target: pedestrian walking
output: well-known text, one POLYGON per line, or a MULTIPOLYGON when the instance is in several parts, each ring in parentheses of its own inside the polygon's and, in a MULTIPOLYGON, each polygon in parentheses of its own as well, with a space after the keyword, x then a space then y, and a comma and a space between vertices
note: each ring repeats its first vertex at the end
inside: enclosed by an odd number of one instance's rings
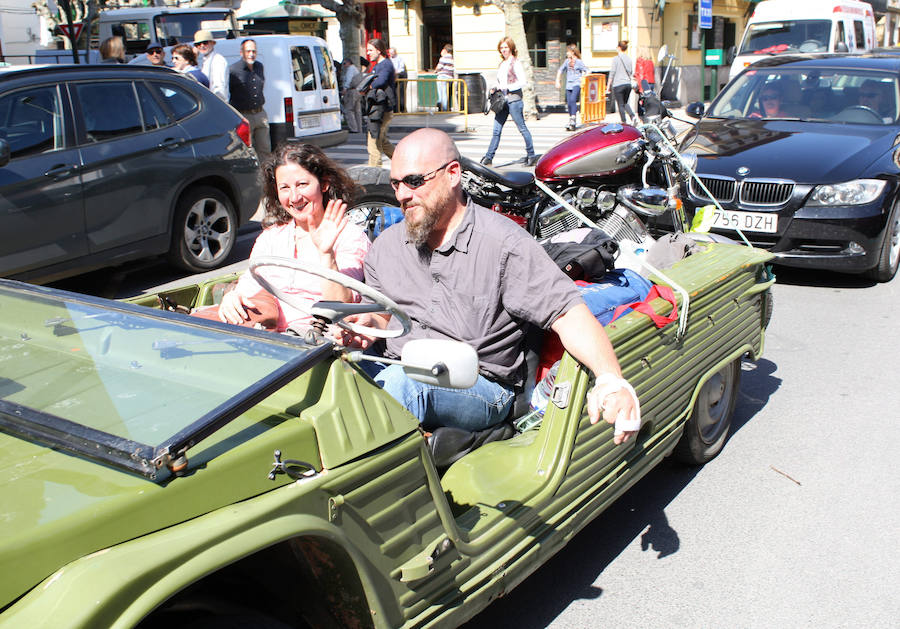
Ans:
POLYGON ((387 50, 395 70, 395 77, 397 80, 397 105, 394 112, 406 112, 406 92, 408 85, 406 81, 408 74, 404 61, 397 53, 395 48, 391 47, 387 50))
POLYGON ((387 57, 387 47, 381 39, 373 38, 366 44, 366 52, 372 66, 372 72, 375 76, 366 93, 366 105, 365 109, 368 121, 368 129, 367 146, 370 166, 380 167, 382 153, 392 158, 394 147, 387 139, 388 128, 396 101, 396 84, 393 64, 387 57))
POLYGON ((573 44, 568 44, 566 52, 566 59, 561 65, 556 76, 556 88, 560 89, 560 75, 565 74, 566 100, 569 120, 565 130, 573 132, 576 128, 576 118, 580 97, 582 77, 590 72, 582 60, 580 52, 577 46, 573 44))
POLYGON ((178 72, 189 76, 205 87, 209 89, 209 79, 197 66, 197 58, 192 46, 185 44, 179 44, 172 48, 172 57, 174 69, 178 72))
POLYGON ((363 78, 361 73, 349 58, 345 58, 342 63, 341 84, 341 99, 344 116, 350 133, 358 133, 362 131, 362 121, 360 105, 360 94, 357 88, 363 78))
POLYGON ((257 45, 254 39, 246 39, 241 42, 240 53, 242 58, 229 66, 229 89, 230 97, 229 104, 240 112, 249 122, 251 133, 252 147, 261 161, 266 159, 271 151, 271 144, 269 122, 263 107, 265 102, 264 91, 265 77, 263 64, 257 60, 257 45))
POLYGON ((453 55, 453 49, 451 44, 445 44, 441 51, 439 60, 435 70, 438 80, 437 85, 439 100, 439 109, 447 112, 450 108, 450 88, 452 80, 455 78, 455 69, 453 55))
POLYGON ((628 102, 632 90, 633 74, 633 65, 632 61, 625 52, 629 44, 628 40, 621 40, 618 45, 618 54, 613 58, 608 83, 608 90, 614 98, 622 123, 626 124, 631 120, 636 120, 635 115, 628 102))
POLYGON ((516 45, 510 37, 503 37, 498 44, 498 51, 502 58, 491 93, 498 90, 502 91, 506 99, 506 106, 500 112, 495 114, 493 133, 487 152, 480 162, 485 165, 490 165, 499 145, 502 129, 509 115, 512 115, 514 121, 525 142, 526 150, 526 156, 523 161, 527 165, 533 165, 538 161, 534 151, 532 137, 525 124, 524 117, 523 88, 527 82, 524 68, 518 59, 516 45))
POLYGON ((215 43, 211 31, 202 29, 196 32, 194 38, 194 44, 197 51, 199 51, 198 60, 199 67, 209 80, 209 89, 224 102, 229 102, 228 83, 228 64, 223 55, 215 51, 215 43))

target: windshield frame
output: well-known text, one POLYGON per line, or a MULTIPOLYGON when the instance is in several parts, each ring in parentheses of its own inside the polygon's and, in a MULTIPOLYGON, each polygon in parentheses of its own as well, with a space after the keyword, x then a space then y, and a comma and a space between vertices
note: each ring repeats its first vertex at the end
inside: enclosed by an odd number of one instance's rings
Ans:
MULTIPOLYGON (((168 478, 177 466, 176 462, 186 451, 271 395, 316 364, 334 355, 334 343, 326 339, 317 345, 310 345, 299 338, 177 314, 124 302, 113 301, 0 278, 0 289, 69 304, 98 308, 105 312, 162 321, 184 329, 199 328, 220 333, 223 338, 251 339, 255 347, 268 345, 281 350, 297 350, 296 355, 284 361, 282 365, 226 399, 155 445, 139 442, 70 420, 46 411, 35 409, 0 397, 0 431, 103 463, 160 482, 168 478)), ((26 340, 28 332, 22 331, 22 339, 26 340)))

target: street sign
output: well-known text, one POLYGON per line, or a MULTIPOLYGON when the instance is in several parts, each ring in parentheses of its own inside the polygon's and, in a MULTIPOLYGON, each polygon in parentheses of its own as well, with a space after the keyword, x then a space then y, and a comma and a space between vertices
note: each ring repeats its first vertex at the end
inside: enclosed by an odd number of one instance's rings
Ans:
POLYGON ((587 84, 587 101, 590 103, 595 103, 599 102, 599 77, 589 77, 587 84))
POLYGON ((700 0, 699 9, 699 27, 702 29, 712 29, 712 0, 700 0))
POLYGON ((709 66, 724 65, 724 49, 707 49, 705 52, 705 65, 709 66))
POLYGON ((83 23, 79 22, 71 23, 72 34, 70 36, 70 31, 69 24, 65 23, 62 23, 58 25, 63 34, 71 40, 76 41, 82 31, 83 27, 83 23))

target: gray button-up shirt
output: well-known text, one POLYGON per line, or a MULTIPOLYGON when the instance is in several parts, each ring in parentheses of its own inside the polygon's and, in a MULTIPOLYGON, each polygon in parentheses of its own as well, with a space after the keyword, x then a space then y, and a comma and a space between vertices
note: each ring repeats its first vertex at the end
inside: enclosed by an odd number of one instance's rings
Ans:
POLYGON ((407 240, 405 221, 394 225, 376 239, 365 260, 366 283, 393 299, 412 318, 413 328, 409 335, 387 340, 387 356, 399 356, 405 341, 421 338, 448 338, 467 342, 477 350, 482 374, 508 384, 516 384, 521 375, 519 371, 524 359, 522 349, 523 321, 546 329, 572 307, 583 302, 579 290, 526 231, 506 217, 475 204, 470 199, 463 219, 447 243, 432 252, 422 252, 407 240))

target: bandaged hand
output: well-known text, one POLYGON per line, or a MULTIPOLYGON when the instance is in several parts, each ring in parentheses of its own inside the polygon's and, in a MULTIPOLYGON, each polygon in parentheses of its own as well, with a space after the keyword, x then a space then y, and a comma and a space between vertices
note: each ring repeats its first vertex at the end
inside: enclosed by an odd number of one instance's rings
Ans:
POLYGON ((592 425, 597 423, 602 415, 607 422, 615 425, 614 434, 614 441, 617 445, 625 442, 640 429, 641 423, 640 405, 633 388, 626 380, 610 373, 604 373, 597 377, 595 385, 588 394, 587 406, 592 425))

